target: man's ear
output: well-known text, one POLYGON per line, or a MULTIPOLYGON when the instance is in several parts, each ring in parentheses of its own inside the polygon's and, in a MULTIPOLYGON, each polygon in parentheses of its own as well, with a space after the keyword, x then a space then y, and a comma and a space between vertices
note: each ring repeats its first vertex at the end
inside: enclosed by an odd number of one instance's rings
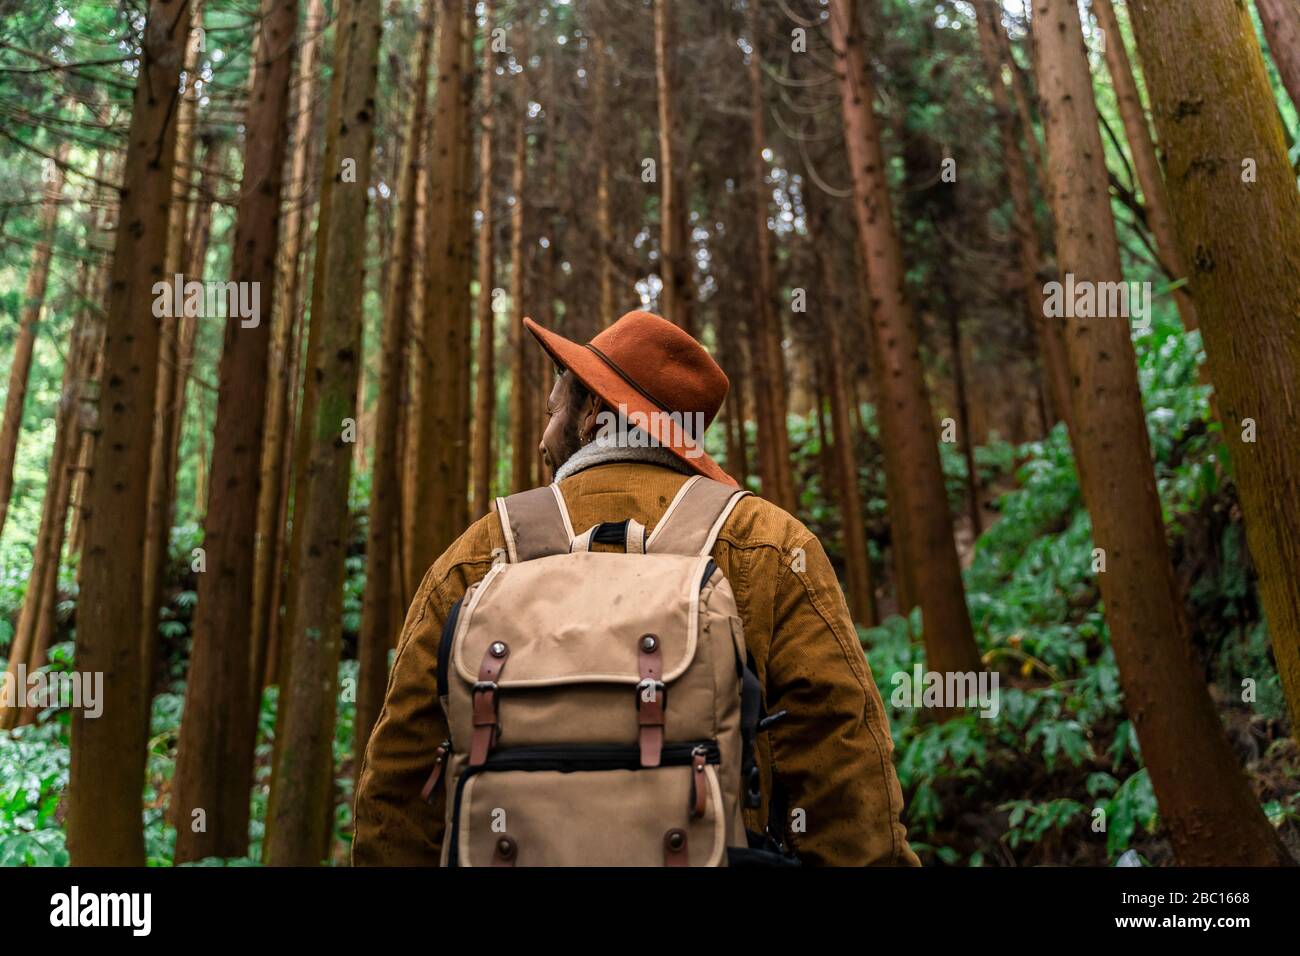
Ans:
POLYGON ((584 400, 584 405, 581 411, 581 426, 578 434, 588 436, 590 440, 594 440, 598 431, 600 414, 603 404, 599 396, 593 393, 589 393, 584 400))

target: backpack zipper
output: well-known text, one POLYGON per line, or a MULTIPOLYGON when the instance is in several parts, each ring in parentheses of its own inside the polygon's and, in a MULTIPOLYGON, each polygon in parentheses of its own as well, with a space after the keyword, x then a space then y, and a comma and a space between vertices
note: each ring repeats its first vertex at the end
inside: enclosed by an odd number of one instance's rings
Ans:
MULTIPOLYGON (((527 747, 499 750, 491 753, 485 763, 474 769, 478 772, 517 770, 522 771, 540 771, 547 770, 567 772, 641 769, 639 747, 624 745, 573 745, 527 747)), ((716 741, 667 744, 662 749, 661 765, 676 766, 692 764, 698 755, 702 755, 705 761, 716 764, 720 762, 720 753, 716 741)))
POLYGON ((449 693, 449 677, 448 673, 452 643, 463 602, 463 597, 454 604, 443 627, 438 652, 437 690, 439 698, 446 698, 449 693))
POLYGON ((421 796, 426 802, 430 802, 443 773, 447 757, 451 750, 451 743, 450 739, 444 739, 435 752, 435 761, 433 769, 421 792, 421 796))

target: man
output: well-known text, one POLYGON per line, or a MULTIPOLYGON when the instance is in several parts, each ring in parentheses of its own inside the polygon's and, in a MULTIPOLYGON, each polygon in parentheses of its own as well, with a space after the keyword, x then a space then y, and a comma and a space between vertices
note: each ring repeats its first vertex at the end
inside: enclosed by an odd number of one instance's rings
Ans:
MULTIPOLYGON (((819 542, 799 521, 761 497, 743 496, 726 519, 711 554, 734 590, 754 668, 763 687, 766 713, 780 716, 757 740, 764 801, 757 810, 746 810, 746 826, 760 833, 769 822, 804 863, 830 865, 918 865, 899 818, 903 800, 891 760, 889 724, 831 565, 819 542)), ((584 346, 523 320, 561 370, 548 402, 549 420, 539 447, 578 529, 631 518, 652 529, 690 474, 734 484, 699 443, 726 396, 729 381, 702 346, 679 327, 647 312, 630 312, 584 346)), ((419 797, 447 731, 436 690, 438 647, 450 608, 488 571, 507 545, 495 514, 476 521, 428 570, 407 616, 382 714, 371 737, 358 784, 353 862, 358 865, 437 865, 444 832, 445 788, 437 788, 432 806, 419 797)))

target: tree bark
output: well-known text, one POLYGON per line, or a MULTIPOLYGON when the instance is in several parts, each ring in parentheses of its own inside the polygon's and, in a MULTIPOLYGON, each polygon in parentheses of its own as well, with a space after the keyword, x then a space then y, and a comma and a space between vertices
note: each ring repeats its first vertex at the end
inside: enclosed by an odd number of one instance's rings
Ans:
MULTIPOLYGON (((158 377, 155 392, 149 472, 149 498, 143 566, 141 641, 143 674, 146 695, 151 699, 156 668, 159 612, 162 601, 163 578, 167 561, 175 483, 175 464, 169 452, 177 440, 182 409, 175 404, 180 332, 183 316, 162 317, 158 377)), ((198 88, 195 76, 199 58, 199 45, 192 32, 196 28, 202 29, 202 0, 193 0, 184 66, 185 84, 178 121, 172 203, 169 211, 165 278, 181 273, 184 264, 193 162, 195 153, 198 88)))
MULTIPOLYGON (((95 286, 94 269, 86 263, 79 286, 78 298, 82 303, 74 320, 72 343, 67 360, 74 368, 74 379, 65 385, 57 418, 56 445, 52 459, 51 475, 57 476, 56 494, 50 514, 52 535, 48 551, 49 568, 44 577, 41 600, 34 625, 34 634, 27 664, 29 673, 37 667, 45 665, 55 636, 59 569, 68 525, 67 517, 72 501, 72 493, 83 446, 87 437, 80 424, 82 405, 103 338, 102 322, 97 315, 98 303, 92 306, 89 297, 91 288, 95 286), (60 457, 59 435, 63 436, 65 449, 60 457)), ((86 215, 87 223, 93 230, 97 221, 97 210, 92 207, 86 215)), ((96 179, 102 178, 104 159, 102 152, 96 163, 96 179)), ((24 718, 29 721, 35 720, 35 711, 28 711, 24 718)), ((103 188, 97 188, 95 194, 102 203, 103 188)), ((43 513, 42 528, 46 520, 43 513)))
POLYGON ((457 124, 460 131, 458 177, 455 190, 455 217, 453 224, 455 275, 453 323, 450 338, 454 346, 452 370, 454 374, 453 391, 455 396, 454 445, 446 449, 452 480, 452 507, 449 513, 450 525, 445 532, 447 546, 469 525, 473 391, 473 343, 474 303, 470 294, 475 275, 473 225, 475 201, 474 179, 476 164, 474 145, 474 100, 475 96, 474 39, 477 22, 475 3, 467 3, 462 30, 462 73, 457 124))
POLYGON ((401 379, 410 301, 410 277, 414 263, 414 234, 416 219, 416 188, 422 161, 429 67, 434 28, 433 9, 426 6, 420 34, 403 163, 398 181, 397 218, 393 243, 395 256, 389 271, 382 336, 380 377, 367 542, 367 566, 358 649, 358 680, 354 726, 354 772, 358 777, 370 733, 382 709, 388 674, 388 650, 403 618, 402 608, 393 602, 391 579, 396 572, 392 543, 401 519, 399 458, 397 452, 401 379))
POLYGON ((672 64, 674 45, 673 0, 654 0, 654 48, 660 160, 657 173, 660 186, 660 269, 662 283, 661 304, 663 315, 693 335, 693 300, 690 260, 688 250, 688 212, 685 204, 681 117, 678 109, 675 71, 672 64))
POLYGON ((496 386, 495 369, 495 331, 493 286, 495 274, 494 261, 493 177, 495 128, 493 95, 496 55, 492 48, 493 0, 487 0, 481 91, 482 111, 479 147, 479 205, 481 220, 478 236, 477 263, 478 298, 476 302, 477 351, 473 448, 474 452, 473 472, 474 516, 485 515, 490 507, 494 474, 496 386))
POLYGON ((1268 46, 1283 82, 1296 109, 1300 112, 1300 3, 1295 0, 1256 0, 1256 4, 1268 46))
MULTIPOLYGON (((1082 492, 1092 519, 1094 543, 1106 565, 1097 574, 1127 707, 1140 740, 1142 755, 1179 861, 1186 865, 1256 865, 1281 863, 1288 855, 1262 812, 1230 747, 1195 660, 1180 590, 1170 561, 1127 321, 1122 317, 1066 318, 1066 338, 1073 382, 1074 444, 1082 492)), ((1072 0, 1034 0, 1033 32, 1038 48, 1038 84, 1045 123, 1061 273, 1091 283, 1123 281, 1122 269, 1109 197, 1108 177, 1077 4, 1072 0)))
POLYGON ((865 627, 874 627, 879 621, 867 539, 864 513, 858 482, 858 470, 852 436, 842 338, 838 327, 839 311, 834 314, 827 316, 826 363, 829 379, 828 386, 835 459, 838 473, 838 489, 843 527, 848 602, 855 622, 865 627))
MULTIPOLYGON (((198 279, 203 279, 211 232, 215 182, 222 174, 225 151, 223 145, 209 145, 199 182, 199 197, 194 209, 185 246, 187 250, 183 273, 198 279)), ((177 410, 178 419, 168 456, 168 471, 174 476, 177 472, 181 435, 185 414, 188 409, 187 398, 189 383, 193 368, 197 331, 197 319, 193 317, 182 317, 178 330, 177 365, 173 405, 177 410)))
POLYGON ((962 453, 966 466, 967 503, 973 543, 982 532, 981 508, 979 500, 979 478, 974 453, 974 442, 971 427, 959 315, 951 290, 945 288, 944 304, 949 335, 949 349, 957 413, 957 425, 962 453))
POLYGON ((1192 293, 1197 302, 1209 369, 1245 515, 1246 532, 1283 688, 1290 706, 1293 732, 1300 738, 1300 499, 1300 429, 1295 412, 1300 402, 1300 202, 1284 144, 1282 129, 1248 11, 1229 0, 1206 0, 1195 18, 1180 18, 1150 0, 1132 0, 1130 12, 1166 161, 1175 221, 1191 271, 1192 293), (1256 425, 1255 442, 1242 441, 1247 419, 1256 425), (1246 182, 1247 159, 1255 167, 1253 181, 1246 182))
POLYGON ((595 99, 593 129, 597 142, 597 203, 596 218, 598 249, 599 312, 598 327, 603 329, 617 319, 614 286, 614 268, 611 252, 614 239, 613 235, 610 188, 610 140, 607 127, 609 120, 609 86, 606 49, 603 37, 598 35, 593 39, 593 63, 595 99))
MULTIPOLYGON (((340 176, 340 157, 354 158, 340 152, 338 136, 344 111, 343 98, 345 76, 342 66, 348 58, 350 34, 340 25, 356 21, 337 14, 331 62, 331 82, 326 117, 318 198, 308 327, 303 360, 303 378, 291 467, 293 520, 291 524, 284 584, 283 615, 278 628, 280 639, 276 659, 268 662, 268 675, 280 683, 287 679, 291 663, 288 657, 290 645, 282 636, 293 633, 295 608, 291 596, 297 592, 305 524, 301 519, 307 495, 308 471, 313 452, 314 428, 319 400, 319 383, 315 370, 322 363, 321 324, 317 319, 324 311, 328 283, 329 245, 334 224, 340 221, 332 208, 332 197, 340 176)), ((277 710, 277 728, 282 713, 277 710)), ((349 0, 352 5, 362 0, 349 0)))
MULTIPOLYGON (((529 420, 534 411, 532 407, 532 392, 528 387, 529 337, 522 325, 526 266, 524 249, 527 203, 527 145, 526 110, 515 109, 516 122, 513 153, 510 258, 511 264, 510 297, 511 302, 510 339, 512 358, 510 400, 510 421, 512 474, 511 491, 517 492, 531 488, 531 460, 534 453, 528 446, 530 433, 529 420)), ((527 58, 523 51, 524 38, 521 32, 516 41, 519 56, 527 58)))
POLYGON ((1026 139, 1036 148, 1037 140, 1026 118, 1017 124, 1017 114, 1012 110, 1003 78, 1003 62, 1000 47, 1006 40, 998 8, 992 0, 979 0, 976 8, 982 56, 997 115, 1008 189, 1012 202, 1014 227, 1027 320, 1037 340, 1043 375, 1046 380, 1054 414, 1065 420, 1068 428, 1071 402, 1065 346, 1059 326, 1046 321, 1043 305, 1044 283, 1040 275, 1042 266, 1030 184, 1020 143, 1021 125, 1026 139))
POLYGON ((929 398, 927 394, 912 311, 904 290, 904 267, 885 177, 885 164, 873 105, 874 91, 854 19, 851 0, 832 0, 830 22, 843 108, 846 144, 854 191, 854 210, 873 307, 877 378, 880 404, 885 454, 896 459, 897 489, 909 539, 905 555, 916 564, 913 569, 924 623, 923 631, 928 669, 939 672, 978 672, 982 666, 966 605, 929 398))
POLYGON ((37 327, 44 302, 48 281, 53 242, 56 234, 58 213, 62 198, 64 179, 63 165, 68 157, 69 144, 61 143, 57 149, 57 160, 45 190, 39 214, 38 239, 29 266, 22 300, 19 332, 14 346, 5 403, 3 423, 0 427, 0 532, 2 534, 13 490, 13 475, 37 327))
MULTIPOLYGON (((18 621, 8 651, 7 680, 17 682, 20 664, 31 671, 45 663, 43 649, 38 650, 38 636, 43 616, 47 611, 52 617, 54 609, 49 591, 57 582, 70 487, 70 462, 75 461, 77 438, 76 419, 79 401, 79 391, 91 350, 85 329, 87 311, 83 309, 76 314, 71 335, 71 344, 65 360, 61 395, 56 417, 55 439, 47 467, 47 481, 42 504, 42 514, 18 621)), ((35 711, 21 707, 21 700, 15 700, 12 705, 0 708, 0 728, 11 728, 20 722, 30 722, 35 711)))
MULTIPOLYGON (((1002 58, 1010 73, 1010 83, 1019 119, 1019 127, 1024 139, 1024 145, 1037 176, 1037 181, 1046 186, 1048 174, 1041 143, 1037 134, 1028 89, 1026 72, 1016 60, 1009 36, 1004 28, 998 27, 997 39, 1002 58)), ((1031 62, 1033 58, 1033 45, 1031 40, 1030 46, 1031 62)))
POLYGON ((289 190, 278 269, 270 355, 270 380, 259 469, 260 473, 254 549, 254 568, 250 642, 250 705, 255 716, 260 708, 271 642, 278 620, 287 498, 285 475, 294 428, 293 408, 298 382, 298 332, 302 324, 301 293, 303 237, 309 209, 308 170, 314 155, 314 93, 317 88, 320 49, 325 20, 322 0, 310 0, 300 41, 293 100, 293 144, 289 179, 281 191, 289 190))
POLYGON ((463 91, 468 65, 464 62, 466 18, 465 0, 438 0, 437 64, 429 173, 430 193, 422 331, 417 356, 419 391, 415 444, 411 453, 417 477, 413 489, 415 499, 410 571, 419 580, 453 538, 459 473, 469 465, 459 444, 460 426, 461 325, 468 283, 461 287, 463 251, 470 239, 462 229, 461 204, 467 201, 462 166, 465 133, 463 91))
POLYGON ((140 613, 150 445, 139 424, 151 420, 158 362, 159 328, 153 313, 153 287, 163 273, 175 151, 179 77, 187 31, 186 0, 151 0, 145 25, 125 161, 108 300, 99 425, 92 470, 99 478, 88 483, 79 604, 77 667, 87 673, 103 672, 105 701, 102 713, 92 720, 80 708, 72 713, 70 782, 67 797, 67 843, 73 865, 144 865, 142 800, 149 712, 141 678, 140 613))
MULTIPOLYGON (((1165 182, 1158 163, 1156 150, 1115 11, 1111 0, 1092 0, 1093 11, 1104 34, 1105 55, 1138 182, 1141 187, 1147 218, 1165 272, 1173 281, 1186 278, 1187 270, 1179 248, 1171 216, 1165 182)), ((1184 286, 1173 293, 1184 327, 1190 331, 1198 326, 1195 304, 1184 286)))
POLYGON ((252 689, 250 636, 253 608, 253 571, 270 340, 277 275, 278 242, 288 108, 299 0, 265 0, 258 47, 258 62, 246 117, 243 179, 237 211, 231 263, 231 280, 260 291, 258 313, 247 320, 227 318, 220 368, 209 503, 205 519, 206 569, 199 577, 190 662, 172 798, 177 834, 174 859, 184 863, 210 857, 242 857, 248 850, 249 792, 252 784, 256 713, 250 698, 252 689), (193 817, 201 809, 207 825, 197 826, 193 817))
MULTIPOLYGON (((70 506, 72 514, 68 536, 69 552, 81 555, 84 535, 84 514, 91 467, 98 429, 98 402, 102 373, 105 329, 104 322, 111 263, 100 260, 90 267, 89 294, 84 306, 92 313, 93 340, 87 373, 80 390, 80 400, 77 414, 78 450, 75 460, 70 506)), ((119 191, 101 186, 96 195, 99 214, 94 220, 95 229, 115 229, 116 201, 119 191)), ((111 177, 102 176, 102 167, 97 164, 97 178, 106 183, 111 177)))
POLYGON ((763 155, 767 149, 757 9, 755 4, 749 4, 747 13, 751 47, 747 67, 750 98, 751 166, 755 266, 757 271, 753 292, 753 315, 751 345, 757 425, 756 437, 760 482, 763 495, 787 511, 793 512, 797 505, 792 471, 787 419, 788 402, 781 316, 776 312, 772 261, 771 236, 768 223, 771 194, 766 184, 766 160, 763 155))
POLYGON ((336 58, 335 69, 343 78, 338 110, 332 109, 327 122, 335 131, 338 158, 355 160, 355 179, 342 179, 341 168, 325 167, 323 177, 337 177, 330 201, 331 231, 323 274, 327 285, 311 324, 320 338, 311 373, 318 383, 316 409, 303 428, 310 431, 310 456, 306 470, 305 496, 295 504, 296 522, 303 527, 295 587, 289 594, 293 625, 286 633, 290 664, 286 680, 282 677, 264 858, 271 865, 316 865, 328 856, 333 776, 333 745, 341 648, 343 586, 349 533, 348 493, 354 456, 342 433, 347 420, 355 419, 357 382, 362 356, 362 297, 364 286, 366 223, 374 141, 375 95, 382 16, 378 0, 351 0, 343 5, 339 22, 343 55, 336 58))

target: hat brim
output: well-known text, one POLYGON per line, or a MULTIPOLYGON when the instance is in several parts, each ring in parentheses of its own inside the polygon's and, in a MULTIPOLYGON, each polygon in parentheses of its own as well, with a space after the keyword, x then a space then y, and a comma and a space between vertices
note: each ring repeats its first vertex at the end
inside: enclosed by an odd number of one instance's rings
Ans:
POLYGON ((667 413, 674 411, 656 406, 591 350, 541 326, 529 317, 523 317, 524 326, 558 365, 572 372, 588 389, 601 398, 604 403, 616 409, 623 408, 639 428, 645 420, 645 429, 657 445, 670 451, 692 470, 708 478, 734 486, 739 486, 704 450, 700 442, 683 442, 678 429, 667 427, 667 413))

